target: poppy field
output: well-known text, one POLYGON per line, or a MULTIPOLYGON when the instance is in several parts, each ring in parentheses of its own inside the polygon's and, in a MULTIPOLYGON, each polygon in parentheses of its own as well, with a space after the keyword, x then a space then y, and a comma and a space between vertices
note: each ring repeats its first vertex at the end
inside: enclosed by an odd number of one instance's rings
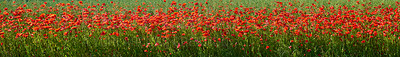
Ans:
POLYGON ((400 32, 399 28, 400 18, 400 2, 393 0, 1 0, 0 5, 0 56, 3 57, 62 57, 73 56, 84 57, 93 56, 97 57, 101 56, 146 57, 162 57, 166 56, 177 57, 264 57, 328 57, 354 56, 373 57, 377 56, 384 57, 395 57, 400 56, 400 32))

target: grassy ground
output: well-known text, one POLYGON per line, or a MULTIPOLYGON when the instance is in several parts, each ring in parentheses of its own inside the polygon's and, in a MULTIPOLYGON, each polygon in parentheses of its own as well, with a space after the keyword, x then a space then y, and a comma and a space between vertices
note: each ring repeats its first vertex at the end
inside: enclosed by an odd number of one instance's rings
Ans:
POLYGON ((319 1, 309 0, 212 0, 196 0, 192 1, 184 0, 149 0, 103 0, 99 1, 93 0, 78 0, 73 1, 69 0, 59 0, 55 1, 49 0, 6 0, 0 2, 0 34, 1 38, 0 55, 5 57, 14 56, 86 56, 173 56, 191 56, 195 57, 218 56, 260 56, 264 57, 269 56, 289 56, 294 57, 307 56, 399 56, 399 26, 400 21, 398 13, 399 3, 395 0, 338 0, 323 0, 319 1))

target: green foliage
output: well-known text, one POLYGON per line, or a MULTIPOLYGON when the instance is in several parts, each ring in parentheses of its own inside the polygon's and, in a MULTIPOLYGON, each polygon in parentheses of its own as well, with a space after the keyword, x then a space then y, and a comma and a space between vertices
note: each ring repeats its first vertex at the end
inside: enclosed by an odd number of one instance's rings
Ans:
MULTIPOLYGON (((38 18, 41 14, 54 14, 58 17, 53 21, 61 22, 65 13, 73 15, 78 19, 83 21, 79 24, 69 27, 78 27, 75 29, 67 28, 56 33, 55 29, 60 28, 64 28, 73 23, 66 23, 69 22, 79 22, 69 20, 62 24, 41 24, 42 25, 52 26, 52 29, 42 28, 38 30, 33 30, 34 26, 39 26, 40 24, 34 25, 30 22, 16 21, 19 19, 7 19, 8 20, 15 20, 15 22, 5 22, 6 19, 1 19, 2 21, 0 25, 7 24, 17 23, 19 24, 7 25, 0 27, 0 32, 4 32, 4 38, 1 38, 0 55, 5 57, 22 56, 28 57, 37 56, 41 57, 48 56, 54 56, 58 57, 65 56, 107 56, 142 57, 146 56, 155 57, 165 57, 163 56, 180 57, 186 56, 195 57, 208 57, 213 56, 218 57, 222 56, 231 57, 244 56, 249 57, 262 56, 260 57, 273 56, 286 56, 290 57, 311 56, 386 56, 394 57, 399 56, 399 37, 400 33, 387 33, 389 36, 383 36, 384 32, 383 28, 378 28, 374 29, 368 28, 351 30, 349 35, 340 36, 336 36, 328 34, 322 34, 321 31, 331 32, 334 34, 339 34, 329 29, 314 30, 313 23, 323 25, 323 22, 313 21, 309 23, 291 23, 287 22, 284 24, 293 25, 298 24, 299 26, 285 32, 279 25, 274 25, 262 26, 266 29, 258 29, 252 25, 267 21, 273 23, 272 21, 266 18, 252 23, 243 23, 247 25, 239 25, 233 22, 219 23, 214 26, 208 25, 198 25, 197 22, 192 23, 188 22, 167 22, 161 25, 155 24, 154 27, 162 28, 169 25, 176 29, 169 28, 165 30, 154 28, 150 34, 147 30, 153 23, 146 23, 140 26, 140 23, 128 23, 137 29, 128 30, 122 28, 130 28, 127 26, 123 26, 112 29, 103 29, 108 26, 99 26, 97 22, 88 22, 94 16, 103 14, 107 14, 109 20, 114 16, 123 15, 133 15, 120 19, 132 22, 138 22, 139 17, 144 17, 141 19, 150 19, 158 14, 156 10, 163 10, 164 15, 159 16, 166 17, 174 16, 174 12, 182 15, 176 15, 176 19, 190 20, 194 17, 181 17, 185 14, 190 15, 194 14, 179 12, 181 11, 198 12, 194 10, 177 10, 169 13, 169 8, 188 8, 199 7, 198 13, 205 15, 202 17, 216 18, 209 22, 218 22, 217 18, 223 18, 231 16, 216 16, 216 14, 226 14, 239 16, 241 15, 227 12, 236 8, 240 11, 244 11, 247 8, 255 8, 249 11, 257 11, 265 9, 267 13, 262 13, 262 15, 267 15, 280 12, 273 12, 274 9, 287 9, 282 12, 290 12, 295 8, 306 12, 302 14, 313 14, 309 12, 322 13, 315 11, 320 7, 325 6, 324 10, 329 10, 329 6, 336 8, 345 6, 350 8, 342 10, 370 10, 371 13, 374 10, 380 10, 385 7, 398 9, 396 4, 397 0, 361 0, 358 5, 355 0, 350 1, 346 0, 322 0, 317 2, 312 0, 220 0, 201 0, 197 1, 187 0, 174 0, 179 4, 187 3, 188 5, 184 7, 177 5, 171 5, 171 0, 164 2, 161 0, 103 0, 99 1, 93 0, 76 0, 72 3, 71 0, 57 0, 53 2, 52 0, 2 0, 0 5, 1 13, 6 12, 11 14, 3 18, 13 15, 9 12, 15 12, 13 11, 27 3, 27 7, 22 7, 25 9, 32 9, 32 13, 23 13, 21 19, 45 20, 38 18), (377 30, 378 36, 370 38, 371 34, 363 33, 367 37, 350 38, 350 35, 356 35, 360 31, 377 30), (70 9, 66 10, 68 7, 57 6, 61 3, 79 5, 79 1, 83 1, 83 6, 76 9, 70 9), (295 31, 302 24, 306 24, 310 26, 303 26, 311 29, 305 29, 311 32, 301 32, 302 35, 294 35, 295 31), (240 33, 235 30, 237 26, 242 27, 250 26, 250 28, 242 29, 237 29, 241 31, 250 30, 250 32, 257 31, 254 33, 246 33, 241 37, 237 37, 240 33), (83 15, 84 9, 96 5, 98 6, 92 8, 97 11, 90 11, 87 17, 79 18, 78 15, 83 15), (196 32, 198 27, 204 30, 211 30, 210 36, 204 37, 202 31, 196 32), (30 37, 16 37, 17 33, 27 34, 30 37), (216 27, 221 29, 230 28, 225 31, 216 31, 211 27, 216 27), (148 9, 138 14, 138 6, 144 7, 141 10, 148 9), (102 28, 88 28, 88 23, 102 28), (20 26, 15 29, 9 31, 6 29, 15 28, 14 25, 20 26), (284 7, 279 7, 278 2, 282 2, 284 7), (103 3, 107 5, 102 8, 98 5, 103 3), (111 35, 114 32, 119 33, 119 36, 111 35), (308 37, 307 34, 317 35, 319 36, 308 37), (202 6, 192 4, 197 2, 202 4, 202 6), (312 8, 305 8, 314 4, 316 6, 312 8), (274 33, 274 30, 281 32, 282 34, 274 33), (157 35, 166 36, 166 34, 171 37, 161 37, 157 35), (383 8, 372 8, 380 5, 383 8), (60 10, 58 11, 50 9, 50 7, 60 10), (135 13, 126 14, 130 10, 135 13), (107 35, 100 35, 105 31, 107 35), (221 35, 226 32, 228 36, 221 35), (46 2, 45 7, 40 7, 46 2), (25 31, 22 31, 24 28, 29 28, 25 31), (168 32, 177 32, 162 34, 168 31, 168 32), (192 26, 188 26, 187 23, 192 24, 192 26), (143 13, 150 13, 149 16, 143 13), (294 3, 291 7, 289 3, 294 3), (361 4, 367 4, 363 7, 361 4), (133 18, 136 12, 137 16, 133 18), (64 32, 68 32, 66 36, 64 32), (10 10, 3 10, 7 8, 10 10), (114 12, 123 13, 118 14, 114 12), (258 36, 254 34, 263 35, 258 36), (159 45, 155 46, 157 42, 159 45), (100 9, 104 9, 102 12, 100 9), (115 3, 110 3, 112 1, 115 3), (48 36, 43 36, 45 34, 48 36), (54 36, 56 34, 59 36, 54 36)), ((250 21, 244 17, 258 17, 256 14, 243 14, 243 18, 237 18, 243 21, 250 21)), ((325 18, 331 15, 346 15, 344 14, 337 14, 326 12, 322 12, 325 18)), ((344 24, 332 25, 333 28, 343 28, 344 24)), ((385 15, 373 14, 355 17, 372 16, 378 16, 382 17, 385 15)), ((363 26, 367 26, 373 22, 368 23, 357 23, 363 26)), ((113 21, 102 21, 98 23, 106 22, 103 24, 111 24, 113 21)), ((298 17, 302 15, 301 13, 290 14, 298 17)), ((209 21, 199 18, 198 22, 209 21)), ((346 20, 351 20, 356 18, 342 18, 346 20)), ((390 28, 389 32, 394 31, 395 28, 390 28)), ((294 18, 293 21, 303 21, 294 18)), ((109 26, 119 26, 116 23, 109 26)), ((166 20, 154 20, 162 22, 166 20)), ((43 20, 37 23, 45 23, 43 20)), ((392 23, 399 23, 399 20, 392 23)), ((342 34, 348 30, 343 30, 342 34)), ((356 13, 348 13, 353 15, 356 13)), ((272 15, 277 16, 277 14, 272 15)))

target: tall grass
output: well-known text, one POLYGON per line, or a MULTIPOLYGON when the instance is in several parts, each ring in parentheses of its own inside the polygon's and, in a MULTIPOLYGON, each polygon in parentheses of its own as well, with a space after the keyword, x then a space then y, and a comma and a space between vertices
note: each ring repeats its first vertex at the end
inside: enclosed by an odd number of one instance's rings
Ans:
POLYGON ((350 1, 346 0, 323 0, 319 1, 309 0, 208 0, 198 0, 194 1, 188 0, 174 0, 178 5, 171 5, 173 1, 169 0, 140 0, 73 0, 58 0, 53 2, 52 0, 2 0, 0 7, 2 15, 0 32, 4 32, 4 38, 1 37, 0 56, 10 57, 13 56, 40 56, 38 57, 48 56, 138 56, 142 57, 147 56, 171 56, 175 57, 182 56, 204 57, 209 56, 259 56, 263 57, 268 56, 291 56, 295 57, 304 56, 399 56, 399 36, 398 25, 399 21, 394 21, 398 10, 397 0, 355 0, 350 1), (18 8, 26 4, 25 10, 30 8, 33 12, 22 13, 21 15, 13 15, 12 12, 16 12, 18 8), (355 24, 362 27, 350 31, 345 29, 347 25, 355 24), (384 24, 377 26, 372 25, 380 22, 391 22, 391 24, 384 24), (317 25, 327 26, 331 28, 321 29, 316 28, 317 25), (235 9, 244 12, 243 14, 234 14, 235 9), (63 3, 72 5, 75 7, 65 6, 58 6, 63 3), (289 13, 295 11, 292 9, 297 9, 303 13, 289 13), (352 22, 357 17, 365 21, 360 21, 352 22), (261 30, 256 27, 257 24, 262 24, 261 30), (356 15, 353 17, 347 17, 339 18, 338 16, 347 16, 356 15), (391 15, 383 15, 385 11, 389 13, 394 13, 391 15), (379 14, 369 14, 366 12, 373 12, 375 11, 379 14), (67 14, 71 15, 75 18, 66 18, 67 14), (349 34, 338 36, 341 33, 345 33, 349 31, 349 34), (188 4, 184 7, 179 5, 184 3, 188 4), (139 6, 141 7, 142 12, 137 11, 139 6), (10 15, 4 15, 4 11, 10 13, 10 15), (22 16, 18 19, 14 18, 8 18, 11 17, 22 16), (28 34, 28 37, 16 36, 28 34), (51 26, 51 28, 41 28, 44 26, 51 26), (396 10, 390 11, 386 8, 391 8, 396 10), (47 17, 39 17, 42 13, 47 17), (56 17, 48 17, 55 13, 56 17), (371 30, 371 34, 363 33, 371 30), (104 8, 100 8, 103 3, 105 4, 104 8), (194 3, 201 3, 201 5, 194 5, 194 3), (325 11, 319 10, 323 6, 325 11), (34 30, 35 27, 41 27, 37 30, 34 30), (383 20, 385 16, 391 17, 383 20), (48 3, 43 8, 44 2, 48 3), (318 17, 316 13, 322 13, 318 17), (86 14, 89 17, 81 17, 86 14), (283 3, 280 8, 279 2, 283 3), (233 18, 230 20, 222 20, 224 19, 233 18), (54 19, 52 24, 49 20, 54 19), (197 7, 199 7, 195 10, 190 10, 197 7), (77 27, 75 30, 70 27, 77 27), (79 1, 84 3, 79 5, 79 1), (348 6, 348 10, 343 8, 348 6), (88 27, 90 23, 93 27, 88 27), (101 35, 104 31, 106 35, 101 35), (331 6, 336 9, 330 9, 331 6), (383 17, 379 20, 377 17, 383 17), (380 6, 382 8, 374 8, 380 6), (164 12, 156 12, 161 10, 164 12), (382 35, 387 33, 387 36, 382 35), (252 11, 252 13, 245 14, 252 11), (118 35, 111 35, 117 33, 118 35), (356 37, 360 34, 362 36, 356 37), (359 1, 359 4, 355 3, 359 1), (3 9, 8 8, 8 10, 3 9), (132 11, 132 13, 127 12, 132 11))

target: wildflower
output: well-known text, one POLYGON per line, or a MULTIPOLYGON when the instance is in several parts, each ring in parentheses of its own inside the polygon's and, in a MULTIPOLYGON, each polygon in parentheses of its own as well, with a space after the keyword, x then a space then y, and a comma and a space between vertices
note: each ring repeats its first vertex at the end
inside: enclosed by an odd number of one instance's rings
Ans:
POLYGON ((218 41, 221 42, 221 38, 218 38, 218 41))
POLYGON ((155 46, 158 46, 159 44, 160 43, 156 43, 155 46))
POLYGON ((7 12, 3 12, 4 15, 9 15, 9 13, 7 12))
POLYGON ((101 36, 105 35, 106 33, 104 30, 101 34, 101 36))
POLYGON ((177 48, 180 48, 181 45, 180 44, 179 42, 177 48))
POLYGON ((305 40, 305 43, 308 43, 308 40, 305 40))
POLYGON ((73 27, 70 29, 77 29, 77 27, 73 27))
POLYGON ((127 41, 128 41, 128 37, 123 38, 127 41))
POLYGON ((79 4, 83 4, 83 2, 81 1, 79 1, 79 4))
POLYGON ((198 43, 198 47, 201 47, 203 45, 199 44, 198 43))
POLYGON ((361 42, 361 43, 365 43, 365 40, 364 40, 362 41, 361 42))
POLYGON ((65 37, 67 34, 68 36, 68 32, 64 32, 65 37))
POLYGON ((172 1, 171 6, 174 5, 176 5, 176 2, 174 1, 172 1))
POLYGON ((200 3, 197 2, 195 3, 194 4, 194 5, 198 5, 200 3))
POLYGON ((185 36, 187 34, 183 33, 182 32, 182 36, 185 36))
POLYGON ((54 34, 54 37, 57 37, 58 34, 54 34))

